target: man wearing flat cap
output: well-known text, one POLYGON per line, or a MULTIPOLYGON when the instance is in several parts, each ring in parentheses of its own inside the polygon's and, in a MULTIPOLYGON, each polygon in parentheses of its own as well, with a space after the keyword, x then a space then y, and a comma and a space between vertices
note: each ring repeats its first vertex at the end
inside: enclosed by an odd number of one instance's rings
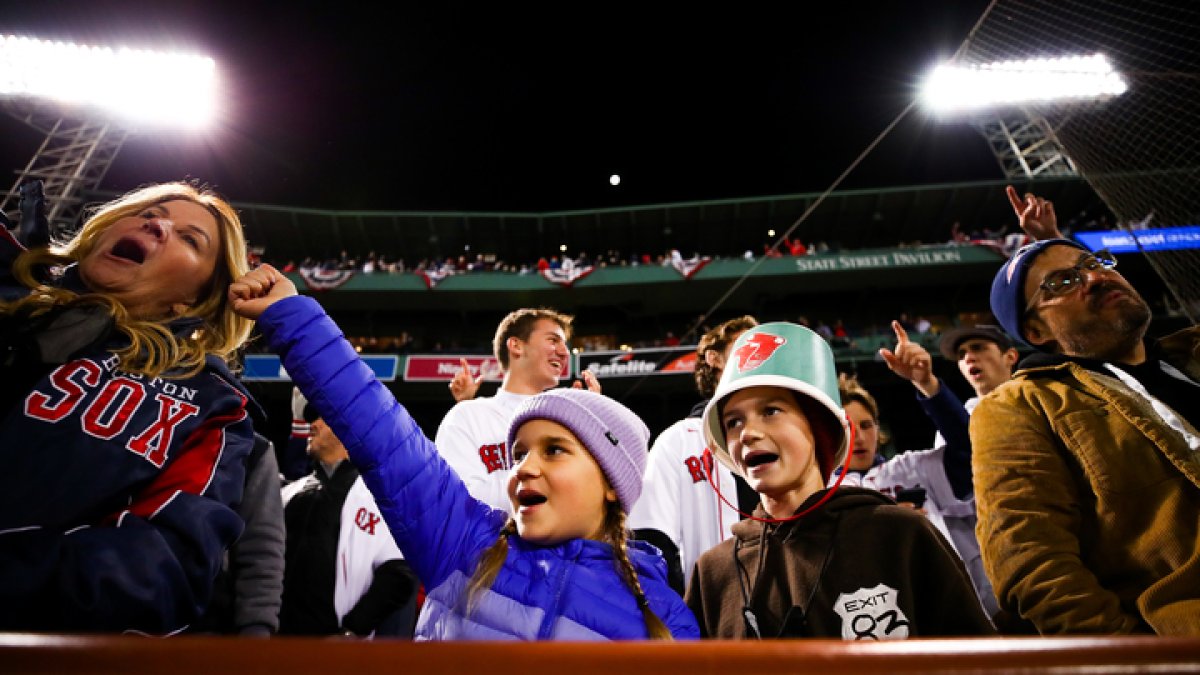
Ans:
MULTIPOLYGON (((1006 331, 1038 350, 1022 361, 1014 377, 980 402, 970 420, 979 536, 985 566, 1003 610, 1042 634, 1121 633, 1200 635, 1200 389, 1200 328, 1192 327, 1159 340, 1145 339, 1152 312, 1140 295, 1115 269, 1115 258, 1103 251, 1094 253, 1067 239, 1048 239, 1024 246, 997 272, 991 291, 991 309, 1006 331)), ((1022 224, 1053 217, 1052 206, 1030 195, 1023 203, 1009 190, 1022 224)))
POLYGON ((957 363, 960 372, 974 390, 976 395, 964 402, 964 407, 971 413, 982 398, 1010 379, 1019 357, 1018 353, 1012 341, 1000 327, 991 325, 974 325, 955 328, 944 333, 939 341, 939 349, 946 359, 957 363))

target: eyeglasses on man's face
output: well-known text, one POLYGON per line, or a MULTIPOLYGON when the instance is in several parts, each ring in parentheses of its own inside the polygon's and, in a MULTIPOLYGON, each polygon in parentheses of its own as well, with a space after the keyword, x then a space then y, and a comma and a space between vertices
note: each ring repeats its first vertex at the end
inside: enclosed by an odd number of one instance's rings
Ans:
POLYGON ((1073 267, 1054 270, 1047 273, 1037 289, 1048 297, 1064 296, 1083 284, 1083 273, 1099 270, 1113 270, 1117 265, 1117 261, 1114 255, 1107 249, 1103 249, 1091 254, 1083 254, 1073 267))

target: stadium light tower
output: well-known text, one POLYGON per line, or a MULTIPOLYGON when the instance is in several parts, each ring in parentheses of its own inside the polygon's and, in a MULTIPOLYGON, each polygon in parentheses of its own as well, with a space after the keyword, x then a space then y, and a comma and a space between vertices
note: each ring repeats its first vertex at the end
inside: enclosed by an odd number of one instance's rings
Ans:
POLYGON ((1102 99, 1123 94, 1129 86, 1103 54, 1086 56, 1006 61, 970 66, 943 64, 933 69, 923 84, 921 98, 926 107, 938 115, 968 115, 989 143, 1007 178, 1018 179, 1051 176, 1077 176, 1077 169, 1057 138, 1053 127, 1044 116, 1029 112, 1028 108, 1046 104, 1102 99))
POLYGON ((210 58, 147 51, 121 47, 116 49, 44 41, 26 37, 0 36, 0 105, 5 111, 46 135, 44 141, 0 203, 0 210, 6 210, 17 198, 17 189, 27 178, 43 179, 51 228, 72 228, 82 208, 84 191, 96 189, 129 135, 148 128, 171 128, 200 129, 213 118, 216 98, 215 64, 210 58))

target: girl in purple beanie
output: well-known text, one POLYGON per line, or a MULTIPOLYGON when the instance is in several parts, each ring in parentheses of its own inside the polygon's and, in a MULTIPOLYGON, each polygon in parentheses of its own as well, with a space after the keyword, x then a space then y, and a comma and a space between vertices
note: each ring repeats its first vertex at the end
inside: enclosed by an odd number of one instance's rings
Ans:
POLYGON ((266 264, 231 285, 229 295, 236 312, 254 320, 292 378, 342 442, 372 492, 395 539, 428 591, 415 634, 418 639, 557 639, 572 640, 696 638, 700 634, 695 618, 667 583, 665 562, 653 546, 628 539, 624 519, 641 492, 649 432, 638 416, 608 397, 584 390, 555 389, 533 397, 517 409, 507 435, 515 466, 508 490, 516 514, 512 517, 475 499, 405 410, 373 375, 315 300, 297 295, 293 283, 266 264))

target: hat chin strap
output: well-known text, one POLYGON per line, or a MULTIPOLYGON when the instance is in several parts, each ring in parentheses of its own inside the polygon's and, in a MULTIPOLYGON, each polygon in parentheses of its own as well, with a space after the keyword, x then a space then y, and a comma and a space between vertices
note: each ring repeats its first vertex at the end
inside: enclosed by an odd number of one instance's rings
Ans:
POLYGON ((723 495, 710 467, 714 466, 715 459, 710 449, 706 448, 704 452, 706 461, 701 462, 710 485, 714 490, 721 501, 736 512, 743 518, 765 523, 782 523, 796 520, 814 511, 820 507, 832 497, 840 486, 849 470, 850 462, 853 456, 852 450, 855 439, 855 426, 845 414, 845 426, 849 431, 849 436, 845 461, 835 483, 817 503, 799 513, 786 518, 761 518, 742 512, 723 495))

